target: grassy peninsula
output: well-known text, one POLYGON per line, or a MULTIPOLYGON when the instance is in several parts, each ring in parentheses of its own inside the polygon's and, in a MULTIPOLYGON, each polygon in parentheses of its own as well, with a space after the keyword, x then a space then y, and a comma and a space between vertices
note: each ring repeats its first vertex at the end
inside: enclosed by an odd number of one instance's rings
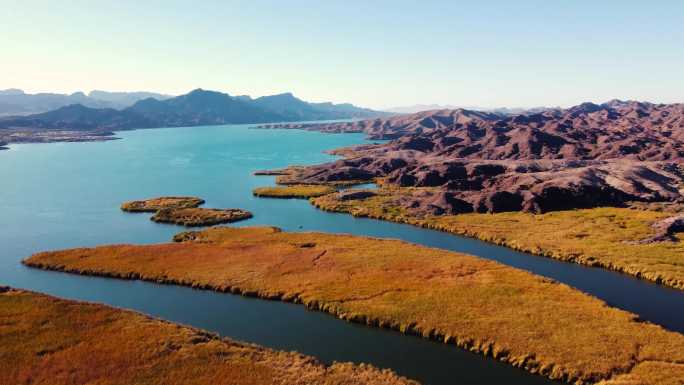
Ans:
POLYGON ((548 212, 544 214, 535 214, 523 212, 510 212, 491 214, 468 213, 455 215, 418 216, 396 202, 412 189, 406 188, 383 188, 376 191, 375 195, 364 199, 350 200, 341 199, 339 194, 331 194, 313 199, 312 203, 319 209, 410 224, 476 238, 522 251, 566 261, 611 269, 684 290, 684 234, 674 234, 675 242, 639 242, 654 235, 653 223, 668 217, 671 213, 660 211, 609 207, 548 212))
POLYGON ((45 252, 30 257, 23 262, 33 267, 83 274, 145 280, 296 302, 350 321, 394 329, 462 347, 548 377, 576 384, 677 384, 684 376, 684 336, 641 321, 633 314, 609 307, 601 301, 562 284, 487 260, 398 241, 318 233, 286 233, 270 227, 238 228, 218 227, 199 232, 184 232, 175 237, 176 243, 149 245, 118 245, 45 252))
POLYGON ((64 300, 30 292, 0 287, 0 383, 17 385, 22 384, 160 384, 199 385, 210 384, 269 385, 274 383, 324 385, 341 384, 416 384, 385 370, 381 371, 370 366, 341 363, 325 366, 310 357, 294 353, 278 351, 225 339, 200 330, 155 319, 134 312, 116 309, 101 305, 64 300))

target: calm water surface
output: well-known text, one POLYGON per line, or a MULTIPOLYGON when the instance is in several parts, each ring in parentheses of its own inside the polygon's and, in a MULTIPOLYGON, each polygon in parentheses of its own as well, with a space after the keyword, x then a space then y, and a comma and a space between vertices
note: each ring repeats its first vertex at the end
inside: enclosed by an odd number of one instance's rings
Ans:
POLYGON ((10 151, 0 152, 0 270, 0 283, 75 299, 95 301, 137 310, 160 317, 218 332, 222 335, 279 349, 294 350, 316 356, 325 362, 340 361, 368 362, 429 384, 542 384, 551 382, 495 361, 448 346, 392 332, 346 323, 325 314, 305 310, 302 306, 141 282, 86 277, 29 269, 18 263, 22 258, 41 250, 112 243, 144 243, 163 242, 182 229, 176 226, 155 224, 145 215, 124 214, 118 208, 122 201, 162 195, 197 195, 207 200, 206 207, 238 207, 253 211, 255 217, 238 225, 269 224, 293 231, 324 231, 397 238, 430 246, 465 252, 496 260, 562 281, 673 330, 684 331, 684 293, 614 273, 532 256, 474 240, 409 226, 318 211, 302 200, 255 199, 250 193, 254 187, 271 184, 274 178, 250 175, 255 170, 321 162, 331 159, 323 150, 364 142, 362 135, 352 134, 331 135, 294 130, 252 130, 243 125, 132 131, 121 133, 122 140, 109 142, 14 145, 10 151))

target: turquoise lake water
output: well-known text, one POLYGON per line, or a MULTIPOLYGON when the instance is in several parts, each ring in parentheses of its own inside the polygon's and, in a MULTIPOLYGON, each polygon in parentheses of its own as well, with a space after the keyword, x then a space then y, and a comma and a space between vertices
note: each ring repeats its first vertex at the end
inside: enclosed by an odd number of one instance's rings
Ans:
POLYGON ((323 212, 315 209, 306 200, 256 199, 250 193, 254 187, 273 184, 273 177, 252 176, 254 170, 278 168, 293 164, 313 164, 335 159, 322 150, 366 142, 361 134, 324 134, 295 130, 255 130, 241 125, 129 131, 118 133, 122 140, 103 142, 12 145, 9 151, 0 151, 0 284, 39 291, 68 298, 101 302, 135 310, 214 331, 226 336, 279 349, 295 350, 316 356, 325 362, 340 361, 368 362, 429 384, 542 384, 550 381, 457 348, 393 332, 346 323, 322 313, 306 311, 302 306, 141 282, 87 277, 29 269, 20 264, 21 259, 42 250, 116 243, 147 243, 167 241, 183 228, 151 222, 148 214, 129 214, 119 211, 122 201, 166 195, 194 195, 206 200, 205 207, 242 208, 253 212, 255 218, 235 224, 240 226, 260 224, 274 225, 290 231, 324 231, 397 238, 430 246, 475 254, 559 280, 606 300, 609 304, 637 313, 643 318, 679 331, 684 330, 684 293, 612 272, 537 257, 470 239, 404 225, 323 212))

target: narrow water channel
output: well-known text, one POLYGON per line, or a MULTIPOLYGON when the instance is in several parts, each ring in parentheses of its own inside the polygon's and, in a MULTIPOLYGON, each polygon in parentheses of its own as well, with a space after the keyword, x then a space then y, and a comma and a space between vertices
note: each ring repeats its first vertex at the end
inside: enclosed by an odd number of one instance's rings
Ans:
POLYGON ((80 276, 63 273, 36 271, 37 281, 33 289, 62 297, 106 303, 114 306, 131 309, 165 319, 212 331, 231 338, 277 349, 298 352, 314 356, 325 363, 342 362, 370 363, 379 368, 390 368, 402 375, 428 385, 488 385, 497 384, 520 385, 554 384, 550 380, 483 356, 465 351, 453 345, 447 345, 393 331, 345 322, 325 313, 307 310, 304 306, 276 301, 264 300, 177 286, 167 286, 144 282, 80 276))
POLYGON ((501 246, 438 231, 419 228, 410 225, 393 223, 364 218, 354 218, 346 214, 328 214, 347 218, 338 221, 334 230, 327 229, 324 231, 388 238, 395 238, 427 246, 469 254, 496 261, 562 282, 601 299, 610 305, 639 315, 641 319, 655 323, 677 332, 684 333, 684 291, 671 288, 636 278, 632 276, 600 268, 590 267, 520 252, 501 246))

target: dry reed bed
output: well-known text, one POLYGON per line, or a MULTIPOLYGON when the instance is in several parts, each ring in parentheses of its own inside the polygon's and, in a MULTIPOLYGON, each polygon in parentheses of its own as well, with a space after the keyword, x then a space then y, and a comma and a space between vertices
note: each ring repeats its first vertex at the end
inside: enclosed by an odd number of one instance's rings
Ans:
POLYGON ((327 312, 345 320, 398 330, 462 347, 551 378, 578 384, 681 384, 684 377, 684 336, 639 320, 633 314, 609 307, 601 301, 562 284, 487 260, 393 240, 315 233, 285 233, 273 228, 221 228, 182 233, 175 239, 182 242, 142 246, 117 245, 39 253, 23 261, 29 266, 75 273, 152 281, 301 303, 310 308, 327 312))
POLYGON ((370 366, 341 363, 325 366, 310 357, 294 353, 273 350, 220 338, 204 331, 155 319, 136 313, 96 304, 63 300, 40 294, 0 287, 0 384, 25 384, 121 384, 196 385, 217 384, 262 385, 281 384, 340 385, 389 384, 396 385, 417 383, 399 377, 387 370, 381 371, 370 366))

